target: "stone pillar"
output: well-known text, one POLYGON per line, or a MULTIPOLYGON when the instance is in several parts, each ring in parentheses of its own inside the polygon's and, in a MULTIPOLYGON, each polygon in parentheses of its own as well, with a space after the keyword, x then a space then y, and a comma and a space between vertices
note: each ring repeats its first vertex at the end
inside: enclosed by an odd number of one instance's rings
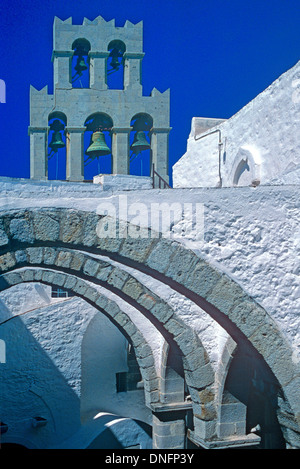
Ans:
POLYGON ((107 59, 109 56, 109 52, 99 52, 89 51, 90 63, 90 88, 92 89, 107 90, 107 59))
POLYGON ((84 145, 84 133, 86 129, 85 127, 68 127, 65 129, 66 133, 66 143, 67 141, 66 149, 67 153, 66 170, 66 179, 70 181, 84 181, 84 163, 83 159, 84 145))
POLYGON ((145 54, 143 53, 130 53, 126 52, 123 54, 124 60, 124 90, 130 89, 134 89, 136 91, 140 91, 140 95, 142 93, 141 70, 142 60, 145 54))
POLYGON ((151 142, 152 160, 152 164, 154 164, 154 168, 160 176, 164 178, 167 183, 169 182, 168 167, 169 162, 168 159, 169 135, 171 127, 164 128, 151 128, 151 142))
POLYGON ((112 127, 111 131, 112 139, 112 174, 129 174, 129 149, 130 141, 129 137, 132 129, 131 127, 112 127))
POLYGON ((72 58, 75 51, 53 51, 52 58, 53 63, 54 67, 54 88, 71 88, 72 86, 71 78, 72 68, 72 58))
POLYGON ((30 176, 32 179, 47 180, 48 178, 48 154, 47 150, 48 146, 48 135, 49 127, 33 127, 29 126, 28 133, 30 137, 30 176))
POLYGON ((153 412, 153 429, 152 433, 153 443, 153 449, 184 449, 185 447, 186 434, 185 415, 185 411, 174 411, 170 412, 153 412))

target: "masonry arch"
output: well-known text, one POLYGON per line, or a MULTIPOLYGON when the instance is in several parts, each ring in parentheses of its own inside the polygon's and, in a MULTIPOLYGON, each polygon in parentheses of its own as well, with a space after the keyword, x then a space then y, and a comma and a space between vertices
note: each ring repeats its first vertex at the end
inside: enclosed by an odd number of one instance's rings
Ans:
MULTIPOLYGON (((33 247, 18 253, 22 262, 16 263, 21 267, 22 272, 12 271, 0 277, 1 288, 5 288, 9 285, 26 281, 31 282, 35 281, 58 286, 72 291, 97 308, 103 306, 103 300, 98 298, 99 294, 93 285, 87 280, 86 275, 91 281, 91 273, 95 266, 96 262, 80 253, 78 258, 70 263, 74 266, 78 260, 80 265, 85 265, 83 278, 76 268, 70 276, 70 266, 66 270, 61 266, 67 262, 62 249, 57 258, 57 265, 52 264, 51 258, 55 259, 55 248, 46 248, 47 252, 46 256, 48 259, 45 265, 41 256, 43 248, 37 248, 33 247), (29 265, 31 267, 23 272, 29 265), (30 256, 25 260, 26 255, 30 256)), ((155 317, 154 322, 161 332, 165 334, 169 341, 177 345, 184 357, 184 366, 186 381, 191 394, 204 387, 210 387, 214 379, 213 371, 208 362, 198 337, 176 317, 167 305, 147 289, 143 289, 141 296, 138 300, 143 311, 146 311, 144 305, 149 303, 151 307, 151 314, 155 317)), ((160 383, 157 377, 153 361, 149 353, 150 349, 148 345, 140 342, 140 332, 136 331, 132 336, 128 337, 135 346, 134 340, 138 340, 138 344, 135 348, 136 355, 143 378, 144 384, 146 403, 151 408, 160 408, 160 383), (145 376, 146 370, 149 375, 145 376)), ((125 336, 128 335, 128 331, 132 331, 132 327, 127 318, 119 317, 120 308, 108 300, 109 308, 113 308, 113 313, 112 321, 119 325, 125 336), (120 322, 115 321, 120 318, 120 322)), ((139 283, 128 277, 126 289, 127 293, 131 292, 132 298, 134 300, 139 283)), ((119 280, 117 269, 110 273, 113 290, 116 291, 119 280)), ((107 275, 106 265, 102 263, 98 277, 107 275)), ((194 406, 199 406, 199 397, 194 406)), ((107 306, 102 310, 107 312, 107 306)), ((73 256, 75 253, 67 252, 73 256)), ((213 420, 214 413, 210 416, 213 420)), ((202 403, 202 408, 206 405, 202 403)))
MULTIPOLYGON (((180 244, 154 235, 143 239, 133 239, 129 237, 99 238, 97 231, 104 218, 92 213, 66 209, 49 209, 30 211, 23 210, 7 213, 1 218, 3 235, 2 255, 0 259, 2 271, 11 270, 16 264, 14 252, 22 246, 29 250, 34 245, 40 249, 50 245, 80 249, 87 252, 101 253, 160 279, 195 302, 222 325, 237 343, 242 342, 255 349, 262 356, 279 383, 293 414, 295 428, 298 428, 299 404, 297 395, 298 365, 291 360, 292 352, 291 347, 280 332, 276 324, 268 314, 233 281, 180 244)), ((199 386, 199 380, 203 379, 205 367, 200 368, 193 355, 196 349, 199 358, 199 347, 186 328, 182 321, 164 317, 164 327, 172 337, 174 332, 179 334, 174 338, 183 352, 183 361, 191 396, 195 405, 199 386)), ((150 292, 142 290, 137 299, 141 302, 149 298, 150 292)), ((196 417, 195 431, 201 431, 203 419, 198 421, 196 417)), ((159 310, 153 307, 152 314, 159 318, 159 310)), ((130 283, 132 294, 138 291, 130 283)), ((214 382, 213 372, 209 379, 209 384, 214 382)))
MULTIPOLYGON (((158 389, 157 376, 154 361, 152 354, 151 348, 147 343, 140 331, 138 331, 135 325, 131 320, 119 307, 113 300, 107 299, 100 294, 87 282, 81 281, 81 279, 79 284, 77 278, 65 273, 59 272, 52 269, 28 268, 23 268, 15 270, 1 276, 1 282, 0 291, 4 290, 20 283, 37 282, 53 286, 66 288, 89 303, 108 317, 112 323, 116 325, 118 328, 132 344, 136 350, 142 350, 142 355, 137 352, 138 362, 139 362, 142 376, 145 382, 151 382, 154 378, 153 386, 158 389), (145 366, 142 358, 147 355, 147 366, 145 366)), ((146 402, 151 402, 151 394, 146 396, 146 402)), ((146 385, 145 390, 146 395, 149 387, 148 389, 146 385)))

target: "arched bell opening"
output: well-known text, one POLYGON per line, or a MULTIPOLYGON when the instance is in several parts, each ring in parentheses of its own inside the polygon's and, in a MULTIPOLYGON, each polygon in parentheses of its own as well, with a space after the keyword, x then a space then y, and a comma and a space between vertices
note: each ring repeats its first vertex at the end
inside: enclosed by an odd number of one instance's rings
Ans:
POLYGON ((84 124, 86 128, 84 136, 84 180, 92 180, 95 175, 102 174, 112 174, 112 162, 111 149, 112 145, 111 138, 111 131, 113 124, 111 117, 104 113, 99 112, 91 115, 87 118, 84 124))
POLYGON ((48 138, 48 180, 66 180, 66 145, 65 128, 67 124, 67 118, 65 114, 57 111, 50 114, 48 118, 48 125, 49 129, 48 138))
POLYGON ((263 449, 284 449, 286 445, 277 417, 277 413, 279 408, 279 401, 282 397, 282 391, 280 385, 267 365, 260 355, 243 350, 239 347, 236 351, 232 360, 225 383, 222 401, 220 410, 219 429, 219 436, 224 438, 231 435, 233 426, 237 435, 254 433, 261 438, 260 444, 254 448, 263 449))
POLYGON ((71 82, 73 88, 90 88, 90 75, 89 68, 90 64, 88 52, 92 49, 89 41, 83 38, 79 38, 74 41, 72 45, 72 50, 74 51, 71 63, 71 82))
POLYGON ((129 173, 133 175, 146 176, 151 176, 151 142, 150 131, 153 126, 153 120, 151 116, 145 113, 138 113, 132 119, 130 125, 132 128, 130 135, 130 169, 129 173))
POLYGON ((107 80, 107 84, 109 89, 124 89, 124 54, 126 50, 126 45, 122 41, 118 40, 114 40, 109 43, 107 50, 110 52, 107 62, 107 68, 106 72, 107 80))

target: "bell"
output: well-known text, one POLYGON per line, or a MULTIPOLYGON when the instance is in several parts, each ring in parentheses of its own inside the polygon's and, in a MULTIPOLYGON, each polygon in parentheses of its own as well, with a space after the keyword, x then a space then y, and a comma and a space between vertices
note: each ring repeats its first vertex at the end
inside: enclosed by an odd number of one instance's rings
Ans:
POLYGON ((110 148, 106 145, 104 133, 100 131, 95 131, 92 135, 92 142, 86 151, 86 155, 87 155, 93 159, 96 157, 103 155, 107 155, 111 153, 111 152, 110 148))
POLYGON ((146 138, 145 132, 143 131, 137 131, 135 135, 134 140, 130 148, 131 149, 133 153, 137 154, 140 153, 140 152, 151 148, 151 147, 146 138))
POLYGON ((52 138, 50 143, 49 146, 52 150, 52 151, 56 153, 57 152, 59 148, 61 148, 65 147, 65 143, 63 142, 62 137, 60 131, 53 131, 52 138))
POLYGON ((119 69, 120 65, 118 58, 118 56, 117 55, 113 55, 112 58, 110 65, 112 68, 113 69, 117 71, 119 69))
POLYGON ((74 68, 79 75, 82 75, 82 72, 86 70, 88 68, 85 62, 83 57, 82 56, 78 56, 77 62, 74 68))

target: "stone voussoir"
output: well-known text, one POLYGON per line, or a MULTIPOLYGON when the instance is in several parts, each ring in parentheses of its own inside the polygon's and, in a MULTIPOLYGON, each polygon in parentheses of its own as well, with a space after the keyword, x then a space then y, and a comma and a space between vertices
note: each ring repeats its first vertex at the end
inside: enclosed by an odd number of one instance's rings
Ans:
POLYGON ((94 277, 95 277, 99 268, 99 264, 97 260, 91 259, 87 259, 84 264, 82 268, 83 273, 89 276, 94 277))
POLYGON ((16 265, 16 261, 14 256, 13 253, 9 252, 6 253, 0 256, 0 271, 4 272, 12 268, 16 265))
POLYGON ((133 277, 130 277, 123 286, 122 290, 125 294, 129 296, 135 300, 137 300, 144 292, 143 286, 133 277))
POLYGON ((83 243, 83 216, 81 212, 70 210, 64 210, 62 216, 60 235, 60 240, 65 243, 70 243, 75 245, 83 243))
POLYGON ((36 240, 45 241, 49 241, 54 242, 59 239, 60 229, 60 222, 59 211, 55 210, 56 211, 48 211, 41 210, 37 212, 33 212, 33 226, 36 240))
POLYGON ((176 253, 177 244, 169 240, 164 239, 160 239, 157 243, 152 250, 145 263, 149 267, 158 271, 159 272, 164 273, 168 268, 170 264, 172 256, 176 253))
POLYGON ((30 264, 34 264, 38 265, 42 263, 43 261, 44 255, 44 251, 42 247, 30 247, 26 249, 26 251, 28 258, 30 264))

